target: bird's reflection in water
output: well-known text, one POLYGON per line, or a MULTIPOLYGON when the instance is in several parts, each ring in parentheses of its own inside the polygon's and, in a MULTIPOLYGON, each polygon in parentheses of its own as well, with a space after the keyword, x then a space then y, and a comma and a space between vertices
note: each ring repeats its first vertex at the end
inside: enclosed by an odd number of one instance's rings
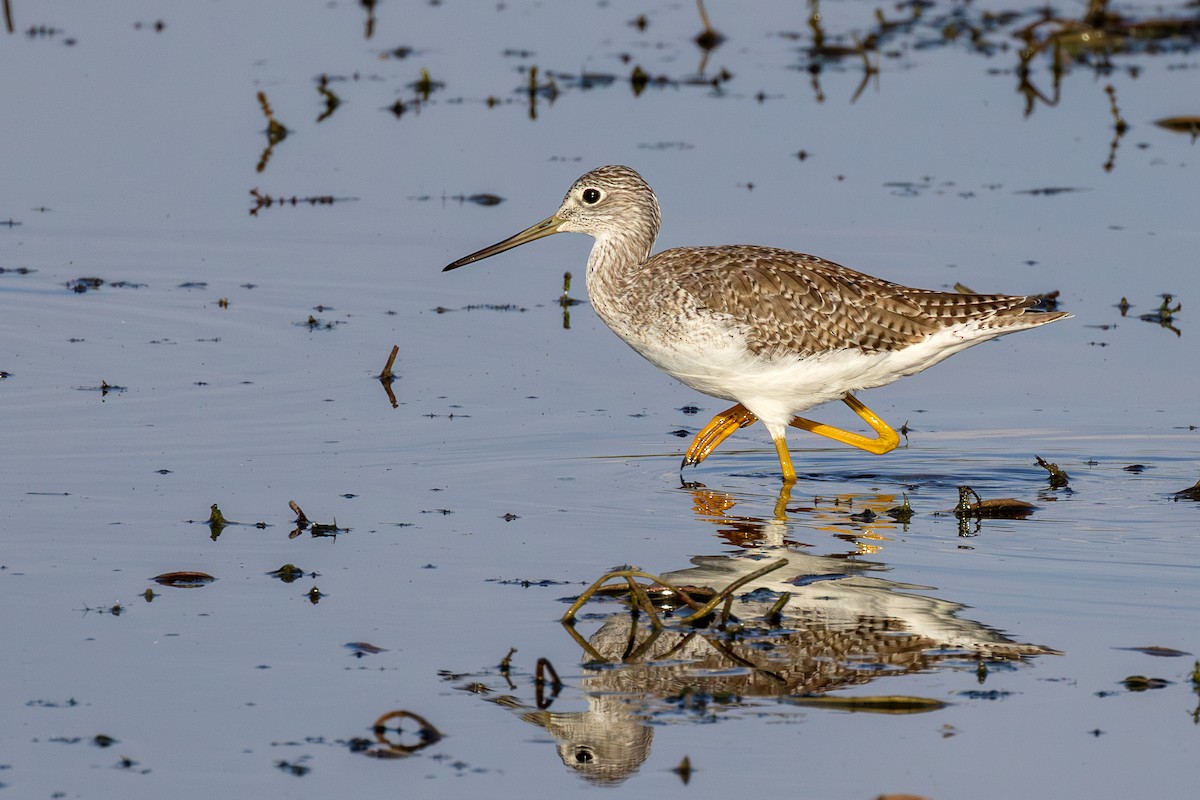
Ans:
MULTIPOLYGON (((818 556, 786 538, 789 530, 784 511, 798 510, 784 493, 771 519, 732 516, 735 498, 699 487, 690 490, 697 516, 717 525, 723 537, 740 548, 734 555, 694 556, 691 567, 660 576, 672 586, 721 588, 773 560, 786 557, 788 564, 746 585, 732 598, 728 617, 714 613, 706 627, 685 626, 656 628, 645 613, 623 609, 606 616, 586 639, 574 629, 586 652, 582 686, 589 708, 578 712, 525 711, 522 718, 545 729, 555 738, 562 761, 591 783, 616 784, 636 771, 649 754, 655 724, 712 721, 750 707, 758 714, 798 714, 803 699, 906 674, 940 668, 976 671, 982 681, 990 665, 1058 652, 1039 645, 1016 642, 997 630, 958 615, 964 605, 931 596, 932 588, 884 579, 887 565, 863 559, 896 523, 877 516, 894 504, 894 497, 856 498, 854 510, 847 507, 847 497, 799 509, 836 537, 848 541, 846 552, 818 556)), ((926 704, 880 703, 873 710, 896 713, 935 709, 942 705, 932 701, 926 704)))

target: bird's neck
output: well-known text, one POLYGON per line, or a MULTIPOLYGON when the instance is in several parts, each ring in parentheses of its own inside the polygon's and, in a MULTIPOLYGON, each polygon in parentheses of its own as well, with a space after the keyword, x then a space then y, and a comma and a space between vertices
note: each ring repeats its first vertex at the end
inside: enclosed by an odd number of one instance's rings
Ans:
POLYGON ((590 254, 587 267, 588 287, 597 287, 604 285, 618 291, 632 279, 648 259, 654 240, 653 233, 634 230, 626 230, 620 236, 604 235, 597 237, 590 254))

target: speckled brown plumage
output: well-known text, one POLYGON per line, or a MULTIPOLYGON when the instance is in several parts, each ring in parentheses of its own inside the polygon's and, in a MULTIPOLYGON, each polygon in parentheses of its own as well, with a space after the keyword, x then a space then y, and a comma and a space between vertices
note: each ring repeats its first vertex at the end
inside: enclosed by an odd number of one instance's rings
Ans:
MULTIPOLYGON (((745 329, 750 350, 759 355, 787 351, 803 356, 849 347, 867 352, 894 351, 910 346, 943 329, 975 320, 985 327, 1029 326, 1030 318, 1022 319, 1026 309, 1037 303, 1037 297, 998 295, 964 294, 917 289, 879 279, 814 256, 779 249, 745 245, 670 249, 653 256, 643 269, 672 277, 679 287, 696 298, 699 304, 715 313, 726 314, 745 329)), ((1032 319, 1048 323, 1064 314, 1044 314, 1032 319)))

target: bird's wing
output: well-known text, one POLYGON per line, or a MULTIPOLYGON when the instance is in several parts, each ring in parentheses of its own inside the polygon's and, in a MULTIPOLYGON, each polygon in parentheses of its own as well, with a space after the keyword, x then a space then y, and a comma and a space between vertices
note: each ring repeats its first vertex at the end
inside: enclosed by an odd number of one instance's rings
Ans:
POLYGON ((915 289, 863 274, 817 257, 778 249, 738 245, 720 247, 667 250, 652 257, 649 267, 667 276, 702 307, 741 326, 753 351, 763 353, 790 351, 804 356, 832 349, 858 349, 870 352, 898 350, 947 327, 975 320, 1004 327, 1003 318, 1018 316, 1037 301, 1034 297, 995 295, 971 295, 915 289))

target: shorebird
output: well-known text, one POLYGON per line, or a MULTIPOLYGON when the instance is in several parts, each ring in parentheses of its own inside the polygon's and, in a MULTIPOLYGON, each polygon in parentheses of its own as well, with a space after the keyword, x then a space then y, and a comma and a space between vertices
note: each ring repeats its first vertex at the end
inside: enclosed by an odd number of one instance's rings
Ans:
POLYGON ((509 238, 452 262, 446 272, 556 233, 577 231, 594 237, 586 273, 587 292, 596 314, 626 343, 660 369, 699 392, 737 403, 714 417, 693 439, 680 467, 698 464, 737 429, 761 420, 773 439, 786 485, 797 481, 787 444, 786 429, 793 426, 879 455, 898 445, 898 433, 853 395, 926 369, 965 348, 993 338, 1068 317, 1068 313, 1035 311, 1038 297, 948 292, 910 288, 859 272, 815 256, 769 247, 742 245, 673 248, 651 255, 662 219, 656 194, 635 170, 612 164, 589 171, 573 183, 556 214, 509 238), (796 416, 815 405, 840 398, 876 433, 873 438, 796 416))

